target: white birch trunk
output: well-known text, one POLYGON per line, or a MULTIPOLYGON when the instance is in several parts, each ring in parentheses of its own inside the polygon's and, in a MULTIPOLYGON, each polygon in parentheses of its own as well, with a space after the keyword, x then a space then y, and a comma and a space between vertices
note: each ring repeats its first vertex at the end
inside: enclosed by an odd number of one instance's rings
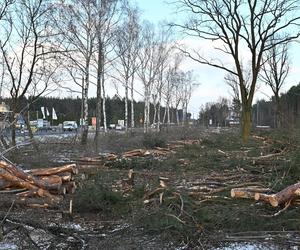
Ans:
POLYGON ((153 120, 152 124, 155 124, 156 123, 157 111, 157 104, 154 100, 153 106, 154 104, 154 109, 153 120))
POLYGON ((102 82, 101 80, 102 86, 103 99, 102 102, 103 116, 104 132, 107 133, 107 126, 106 111, 106 99, 105 90, 105 86, 104 81, 105 83, 104 75, 103 73, 102 78, 102 82))
POLYGON ((125 131, 128 131, 128 79, 126 79, 125 92, 125 115, 124 119, 125 131))
POLYGON ((134 83, 134 76, 133 74, 131 81, 131 128, 133 129, 135 127, 135 123, 134 118, 135 120, 134 111, 134 91, 133 87, 134 83))
POLYGON ((87 143, 88 131, 88 97, 89 79, 89 60, 88 58, 86 62, 85 75, 85 82, 83 96, 83 103, 84 109, 83 118, 82 135, 81 142, 82 144, 86 144, 87 143))

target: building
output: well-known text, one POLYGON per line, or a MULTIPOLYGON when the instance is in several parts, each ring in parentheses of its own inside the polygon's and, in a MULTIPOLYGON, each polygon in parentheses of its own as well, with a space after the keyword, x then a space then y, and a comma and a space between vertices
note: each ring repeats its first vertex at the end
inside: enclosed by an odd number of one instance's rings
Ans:
POLYGON ((9 106, 4 103, 3 101, 0 105, 0 128, 1 130, 7 128, 9 125, 9 114, 12 112, 9 110, 9 106))

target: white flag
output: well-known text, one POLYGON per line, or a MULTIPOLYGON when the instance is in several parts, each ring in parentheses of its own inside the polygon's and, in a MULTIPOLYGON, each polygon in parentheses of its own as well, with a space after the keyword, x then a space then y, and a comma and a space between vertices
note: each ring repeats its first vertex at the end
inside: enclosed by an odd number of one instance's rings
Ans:
POLYGON ((52 118, 53 120, 57 120, 57 117, 54 107, 52 109, 52 118))
POLYGON ((43 115, 43 119, 45 119, 45 112, 44 107, 41 107, 41 111, 43 115))
POLYGON ((50 116, 50 114, 47 108, 46 109, 46 115, 49 116, 50 116))

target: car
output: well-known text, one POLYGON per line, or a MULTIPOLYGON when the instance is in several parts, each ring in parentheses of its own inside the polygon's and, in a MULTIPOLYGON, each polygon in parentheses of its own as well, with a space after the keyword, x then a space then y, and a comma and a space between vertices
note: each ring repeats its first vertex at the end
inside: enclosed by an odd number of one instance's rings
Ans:
POLYGON ((125 127, 121 125, 116 125, 115 129, 117 130, 121 130, 125 129, 125 127))
POLYGON ((77 122, 75 121, 66 121, 64 122, 63 123, 63 131, 77 131, 78 127, 77 122))

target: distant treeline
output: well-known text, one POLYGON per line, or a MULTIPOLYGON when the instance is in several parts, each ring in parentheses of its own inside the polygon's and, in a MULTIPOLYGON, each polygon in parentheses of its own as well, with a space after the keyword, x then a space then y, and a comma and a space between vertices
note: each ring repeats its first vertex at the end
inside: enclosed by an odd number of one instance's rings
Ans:
MULTIPOLYGON (((212 103, 208 103, 201 109, 199 114, 200 120, 201 125, 208 126, 210 118, 212 121, 212 126, 224 126, 228 125, 228 118, 232 117, 232 112, 237 117, 241 115, 235 110, 239 110, 238 104, 230 105, 230 101, 226 99, 222 98, 217 102, 212 103)), ((300 84, 292 87, 288 92, 281 95, 280 98, 280 126, 285 128, 294 127, 300 124, 300 84)), ((275 127, 275 100, 274 95, 269 101, 263 100, 258 101, 255 105, 252 106, 252 122, 253 126, 266 126, 275 127)))
MULTIPOLYGON (((291 87, 289 91, 285 93, 280 96, 280 114, 281 126, 285 128, 295 127, 300 125, 300 83, 296 86, 291 87)), ((274 127, 275 117, 274 107, 275 105, 275 100, 273 96, 270 101, 261 100, 256 103, 253 107, 253 112, 252 119, 254 124, 256 125, 269 126, 274 127)))
MULTIPOLYGON (((48 122, 52 120, 52 108, 54 108, 58 119, 53 121, 54 126, 58 124, 68 120, 76 121, 79 123, 81 117, 81 113, 82 101, 80 98, 69 98, 47 97, 41 97, 29 106, 29 114, 30 120, 35 120, 38 118, 44 118, 40 107, 46 107, 50 114, 47 118, 48 122)), ((116 96, 111 98, 107 96, 106 102, 106 106, 107 124, 116 124, 119 120, 123 120, 125 115, 124 100, 116 96)), ((144 102, 134 102, 135 122, 136 126, 142 126, 144 117, 144 102)), ((96 98, 91 98, 88 100, 89 110, 89 124, 91 124, 92 117, 96 116, 96 98)), ((171 122, 176 123, 176 113, 175 109, 170 109, 171 122)), ((150 113, 150 121, 152 121, 154 114, 154 108, 151 104, 150 113)), ((161 120, 162 122, 165 110, 163 106, 161 109, 161 120)), ((179 110, 179 120, 182 121, 182 110, 179 110)), ((129 114, 131 113, 131 107, 130 102, 128 106, 129 114)), ((28 101, 24 100, 22 105, 25 107, 27 102, 28 101)), ((10 105, 10 99, 6 99, 5 102, 10 105)), ((130 114, 129 116, 129 125, 130 123, 130 114)), ((102 124, 103 126, 103 116, 102 118, 102 124)))

